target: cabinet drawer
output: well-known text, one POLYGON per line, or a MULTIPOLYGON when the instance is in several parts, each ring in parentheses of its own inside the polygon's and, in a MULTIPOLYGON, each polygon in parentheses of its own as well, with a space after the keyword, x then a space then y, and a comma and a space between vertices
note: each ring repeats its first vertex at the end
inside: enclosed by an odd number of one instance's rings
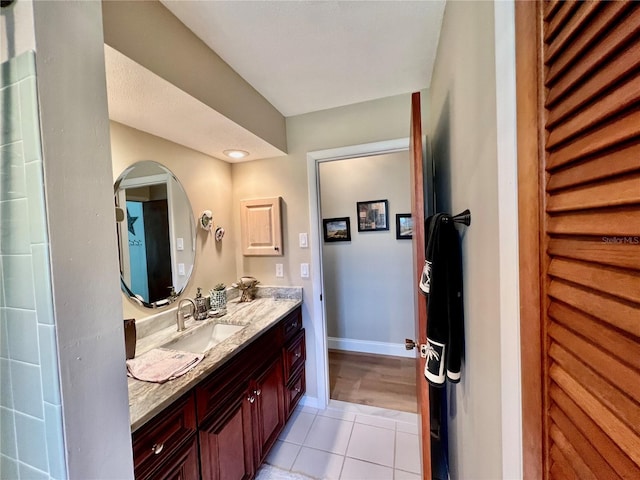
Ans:
POLYGON ((303 369, 292 378, 291 382, 287 385, 285 394, 286 410, 286 417, 289 417, 301 398, 304 394, 306 389, 305 376, 305 370, 303 369))
POLYGON ((302 327, 302 322, 301 309, 302 308, 298 307, 285 318, 282 323, 283 338, 285 342, 296 334, 302 327))
POLYGON ((299 369, 304 363, 306 358, 305 337, 305 331, 303 328, 287 345, 284 350, 284 370, 285 384, 289 382, 291 375, 299 369))
POLYGON ((135 477, 140 479, 146 477, 175 452, 196 430, 195 403, 193 393, 176 402, 170 407, 133 434, 133 448, 135 477))

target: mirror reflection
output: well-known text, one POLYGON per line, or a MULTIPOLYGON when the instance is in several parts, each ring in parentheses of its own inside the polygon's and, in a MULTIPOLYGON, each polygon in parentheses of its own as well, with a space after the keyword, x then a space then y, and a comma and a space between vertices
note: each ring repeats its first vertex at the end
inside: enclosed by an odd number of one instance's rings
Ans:
POLYGON ((190 203, 184 190, 174 175, 159 163, 151 161, 141 161, 125 170, 114 185, 121 280, 122 290, 136 303, 153 308, 171 303, 172 287, 178 295, 186 288, 192 272, 195 258, 195 223, 190 203))

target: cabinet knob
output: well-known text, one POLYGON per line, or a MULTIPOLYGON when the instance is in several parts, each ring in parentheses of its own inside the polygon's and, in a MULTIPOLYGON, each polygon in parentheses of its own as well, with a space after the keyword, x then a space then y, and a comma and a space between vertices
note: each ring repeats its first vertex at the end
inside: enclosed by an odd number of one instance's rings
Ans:
POLYGON ((154 444, 151 449, 152 449, 152 452, 156 455, 158 455, 163 451, 164 447, 164 443, 160 443, 158 444, 154 444))
POLYGON ((260 396, 261 394, 261 389, 257 389, 255 392, 256 397, 257 396, 260 396))
POLYGON ((295 388, 295 392, 298 393, 302 392, 301 391, 301 387, 300 386, 296 386, 295 388))
POLYGON ((295 357, 298 358, 302 357, 301 356, 301 352, 299 351, 298 351, 295 353, 295 357))
POLYGON ((279 247, 277 246, 275 246, 274 249, 275 251, 279 251, 279 247))
POLYGON ((253 395, 249 395, 251 396, 247 396, 249 397, 247 398, 250 403, 254 403, 255 401, 255 396, 253 395))
POLYGON ((299 322, 296 321, 292 322, 291 327, 295 329, 296 328, 298 327, 298 323, 299 322))

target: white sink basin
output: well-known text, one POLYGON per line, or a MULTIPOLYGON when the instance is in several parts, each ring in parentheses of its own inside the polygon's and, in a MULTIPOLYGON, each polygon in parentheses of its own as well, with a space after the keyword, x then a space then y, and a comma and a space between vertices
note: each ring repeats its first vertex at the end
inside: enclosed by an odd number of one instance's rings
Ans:
POLYGON ((246 327, 245 326, 216 323, 212 323, 205 326, 199 327, 192 332, 188 332, 184 335, 161 346, 170 349, 195 353, 203 353, 209 350, 216 345, 246 327))

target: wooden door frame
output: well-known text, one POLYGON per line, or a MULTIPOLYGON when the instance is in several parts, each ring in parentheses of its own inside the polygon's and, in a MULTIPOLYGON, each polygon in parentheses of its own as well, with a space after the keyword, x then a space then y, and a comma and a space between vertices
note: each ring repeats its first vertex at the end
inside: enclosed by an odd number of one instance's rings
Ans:
POLYGON ((523 471, 524 479, 545 479, 546 464, 544 439, 543 390, 543 321, 542 298, 543 290, 542 279, 543 267, 542 230, 544 219, 542 190, 544 177, 541 148, 544 130, 542 122, 542 96, 538 89, 540 71, 539 64, 541 12, 539 2, 515 2, 517 126, 519 247, 521 378, 522 384, 522 427, 523 471))

